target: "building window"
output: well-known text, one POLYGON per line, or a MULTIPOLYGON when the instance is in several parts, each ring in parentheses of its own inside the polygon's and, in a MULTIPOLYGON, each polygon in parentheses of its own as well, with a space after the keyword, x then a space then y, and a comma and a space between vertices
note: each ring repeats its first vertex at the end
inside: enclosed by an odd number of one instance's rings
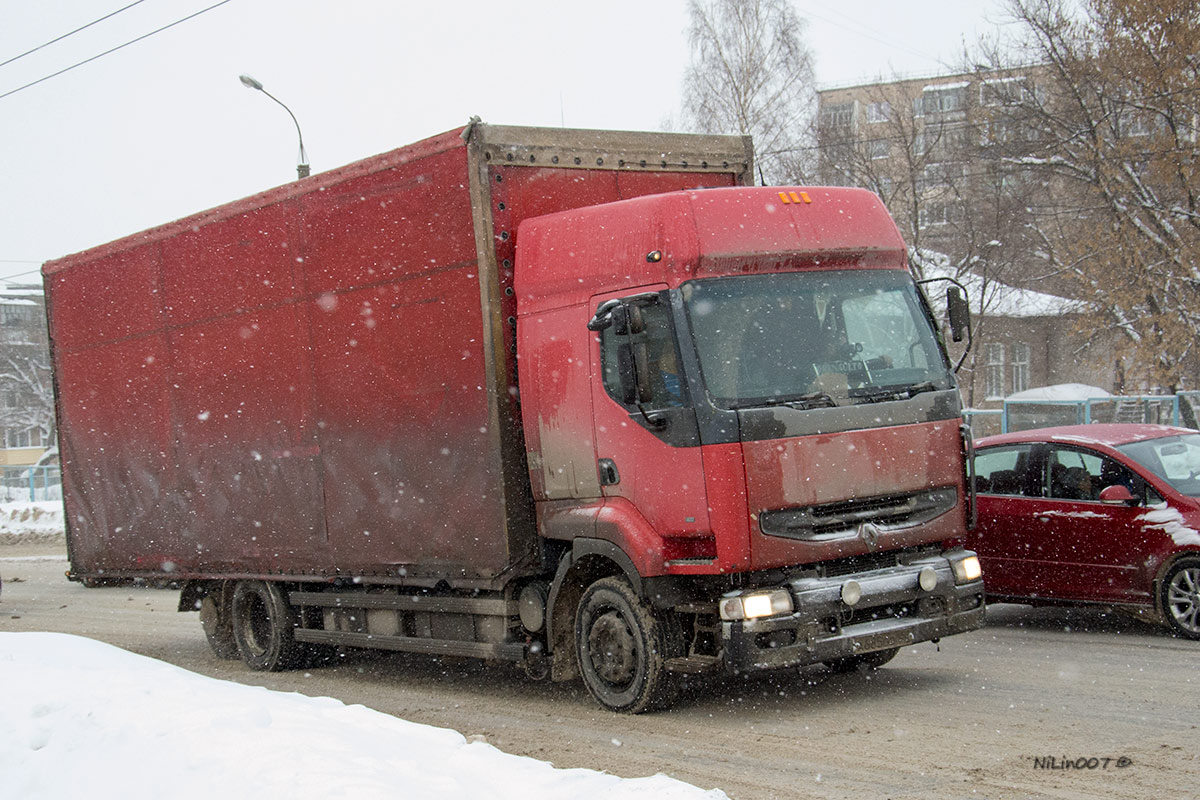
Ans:
POLYGON ((1012 347, 1012 392, 1015 393, 1023 391, 1029 388, 1030 368, 1030 346, 1026 343, 1014 343, 1012 347))
POLYGON ((36 308, 32 305, 17 305, 9 303, 0 304, 0 326, 18 326, 27 324, 34 320, 36 313, 36 308))
POLYGON ((889 102, 884 101, 870 103, 866 105, 865 115, 867 123, 877 123, 889 121, 891 114, 891 108, 889 102))
POLYGON ((987 107, 1012 106, 1032 97, 1034 93, 1032 81, 1027 76, 1016 76, 1012 77, 985 81, 980 84, 980 105, 987 107))
POLYGON ((33 427, 22 430, 16 429, 5 429, 3 437, 3 443, 5 448, 25 448, 42 446, 45 442, 41 428, 33 427))
POLYGON ((825 126, 844 128, 851 128, 853 125, 855 104, 852 100, 848 102, 830 104, 822 111, 822 121, 825 126))
POLYGON ((916 190, 921 193, 937 190, 949 189, 959 184, 965 177, 966 173, 963 165, 954 163, 933 163, 925 166, 916 179, 916 190))
POLYGON ((1002 343, 990 343, 985 346, 985 360, 984 387, 986 399, 1001 399, 1004 395, 1004 382, 1005 348, 1002 343))
POLYGON ((867 154, 872 160, 885 159, 889 157, 889 142, 885 139, 875 139, 866 141, 867 154))
POLYGON ((963 109, 966 84, 950 84, 952 85, 926 87, 922 93, 922 105, 924 114, 944 113, 956 111, 963 109))
POLYGON ((965 210, 962 202, 930 202, 922 204, 918 213, 918 224, 920 228, 924 228, 962 222, 965 218, 965 210))

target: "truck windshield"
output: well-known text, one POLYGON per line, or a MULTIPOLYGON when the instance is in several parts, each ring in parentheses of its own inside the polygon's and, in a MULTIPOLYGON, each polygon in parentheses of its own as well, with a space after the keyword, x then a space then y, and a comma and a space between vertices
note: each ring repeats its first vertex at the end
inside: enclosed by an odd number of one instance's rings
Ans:
POLYGON ((840 270, 783 273, 697 280, 683 285, 682 292, 707 391, 717 405, 732 408, 792 402, 799 407, 830 406, 905 399, 921 392, 949 388, 953 385, 945 358, 910 276, 897 270, 840 270))

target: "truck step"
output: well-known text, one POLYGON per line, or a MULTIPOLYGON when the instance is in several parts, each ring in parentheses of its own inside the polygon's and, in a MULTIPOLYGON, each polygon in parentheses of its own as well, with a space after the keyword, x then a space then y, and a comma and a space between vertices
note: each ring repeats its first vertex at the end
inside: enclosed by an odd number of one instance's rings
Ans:
POLYGON ((348 592, 344 593, 295 591, 288 594, 289 602, 295 606, 313 606, 343 608, 386 609, 448 613, 465 613, 489 616, 517 617, 518 606, 515 600, 507 600, 502 597, 464 597, 429 595, 405 595, 389 593, 348 592))
POLYGON ((511 661, 522 661, 525 656, 525 646, 520 643, 498 643, 476 642, 418 637, 377 635, 371 634, 298 628, 293 632, 297 641, 321 644, 442 655, 483 658, 511 661))
POLYGON ((693 655, 684 657, 678 657, 667 660, 664 665, 667 670, 671 672, 694 674, 716 671, 720 667, 721 659, 715 656, 693 655))

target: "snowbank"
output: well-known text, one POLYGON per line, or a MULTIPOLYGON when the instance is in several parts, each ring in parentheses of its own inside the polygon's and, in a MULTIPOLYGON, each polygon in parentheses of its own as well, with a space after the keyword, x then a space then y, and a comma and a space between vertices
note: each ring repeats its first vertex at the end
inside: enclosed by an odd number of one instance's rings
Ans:
POLYGON ((63 505, 61 501, 44 502, 4 503, 0 505, 0 543, 12 543, 30 541, 51 540, 64 536, 63 505))
POLYGON ((5 797, 33 800, 79 796, 93 799, 257 797, 440 800, 480 797, 519 800, 547 798, 625 800, 721 800, 727 796, 719 790, 704 791, 666 776, 625 779, 586 769, 556 769, 546 762, 506 754, 483 742, 469 742, 457 732, 404 721, 357 705, 219 681, 81 637, 49 633, 0 633, 0 686, 5 688, 0 708, 0 773, 5 797))

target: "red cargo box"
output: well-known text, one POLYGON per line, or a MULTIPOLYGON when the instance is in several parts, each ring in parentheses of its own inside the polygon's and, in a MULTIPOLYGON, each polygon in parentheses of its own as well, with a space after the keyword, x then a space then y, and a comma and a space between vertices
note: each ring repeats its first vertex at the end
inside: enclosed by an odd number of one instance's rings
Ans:
POLYGON ((525 218, 636 196, 691 187, 735 185, 749 180, 750 143, 738 138, 497 127, 476 124, 47 264, 44 269, 55 372, 72 571, 81 578, 287 575, 302 579, 369 576, 373 581, 492 587, 534 562, 536 540, 516 397, 512 264, 517 226, 525 218))

